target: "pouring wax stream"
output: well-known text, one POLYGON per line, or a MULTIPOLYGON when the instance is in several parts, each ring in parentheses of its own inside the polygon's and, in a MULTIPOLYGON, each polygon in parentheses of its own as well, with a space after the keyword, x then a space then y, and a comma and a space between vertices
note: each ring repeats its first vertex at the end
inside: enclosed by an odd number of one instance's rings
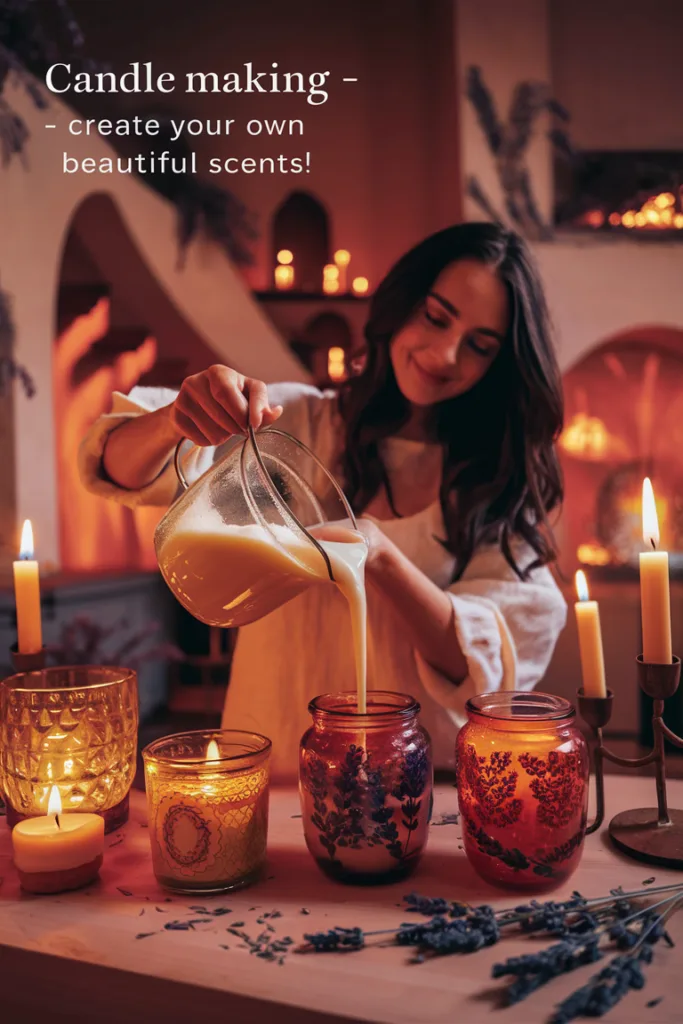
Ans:
MULTIPOLYGON (((183 524, 183 528, 168 535, 158 551, 159 565, 168 585, 181 603, 200 621, 223 628, 236 627, 259 619, 316 582, 330 582, 327 568, 317 548, 284 525, 272 525, 273 535, 258 524, 231 525, 224 522, 214 508, 205 506, 183 524)), ((358 714, 367 712, 367 607, 364 576, 367 548, 363 537, 350 528, 335 525, 324 527, 325 538, 315 537, 328 554, 337 586, 349 604, 354 643, 358 714)))

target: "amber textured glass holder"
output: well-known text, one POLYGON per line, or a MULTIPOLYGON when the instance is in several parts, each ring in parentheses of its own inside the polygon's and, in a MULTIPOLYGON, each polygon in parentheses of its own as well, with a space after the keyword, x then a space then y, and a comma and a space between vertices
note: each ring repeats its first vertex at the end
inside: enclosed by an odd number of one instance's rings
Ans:
POLYGON ((153 866, 158 883, 173 891, 192 894, 220 893, 244 887, 259 879, 265 866, 268 820, 270 740, 260 734, 231 730, 209 732, 193 731, 166 737, 147 746, 143 752, 153 866))
POLYGON ((314 723, 302 738, 300 749, 299 784, 305 839, 309 850, 323 873, 339 881, 360 884, 377 884, 401 879, 413 871, 425 846, 431 809, 433 777, 430 739, 418 720, 420 705, 409 695, 379 691, 369 691, 366 714, 356 714, 357 698, 355 692, 320 695, 309 704, 314 723))
POLYGON ((596 783, 596 817, 586 831, 590 834, 600 829, 605 817, 604 762, 609 761, 624 767, 638 768, 653 764, 655 768, 657 807, 631 809, 616 815, 610 822, 608 834, 619 850, 635 859, 672 868, 683 868, 683 810, 669 809, 666 786, 666 760, 665 739, 683 749, 683 739, 674 733, 663 721, 664 701, 675 694, 680 681, 681 661, 676 656, 671 664, 646 664, 641 655, 637 659, 637 674, 640 687, 653 701, 653 748, 647 755, 633 759, 622 758, 612 753, 603 742, 602 729, 610 720, 612 708, 612 692, 604 698, 586 697, 582 690, 578 690, 578 703, 581 716, 591 728, 594 738, 594 759, 596 783))
POLYGON ((486 882, 518 889, 545 889, 563 882, 576 869, 581 856, 586 823, 589 765, 588 747, 576 723, 574 707, 566 700, 542 693, 510 692, 484 694, 470 699, 466 706, 468 721, 458 735, 456 754, 457 783, 465 850, 470 863, 486 882))
POLYGON ((64 811, 96 812, 105 818, 105 831, 110 832, 127 821, 129 792, 135 774, 138 721, 137 676, 128 668, 97 666, 72 666, 17 673, 0 683, 0 772, 6 805, 7 824, 12 827, 23 818, 45 814, 51 786, 58 785, 64 811))

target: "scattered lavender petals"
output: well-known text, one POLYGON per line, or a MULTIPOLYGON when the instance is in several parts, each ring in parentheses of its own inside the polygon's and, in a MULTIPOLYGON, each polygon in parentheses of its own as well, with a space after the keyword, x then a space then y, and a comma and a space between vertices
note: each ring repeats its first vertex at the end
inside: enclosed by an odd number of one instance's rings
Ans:
POLYGON ((310 915, 310 910, 306 908, 301 908, 300 913, 301 914, 306 916, 310 915))
POLYGON ((142 908, 140 911, 138 916, 143 916, 145 913, 145 908, 142 908))
POLYGON ((440 818, 432 820, 431 824, 433 827, 437 827, 451 825, 455 825, 459 824, 460 816, 458 812, 454 812, 452 813, 445 813, 440 816, 440 818))
POLYGON ((169 911, 162 908, 158 906, 155 906, 155 908, 156 912, 163 913, 168 913, 169 911))
POLYGON ((653 884, 656 880, 656 876, 652 876, 642 881, 641 885, 649 885, 653 884))
POLYGON ((292 819, 300 819, 302 818, 302 814, 296 814, 291 816, 292 819))
POLYGON ((151 932, 147 933, 139 933, 134 937, 137 939, 143 939, 154 935, 158 933, 155 932, 151 932))
POLYGON ((126 897, 130 897, 134 894, 133 893, 127 890, 117 886, 117 890, 124 896, 126 897))
POLYGON ((108 849, 111 849, 123 843, 125 837, 121 837, 114 842, 110 844, 109 845, 108 849))
POLYGON ((660 1004, 665 997, 661 996, 651 1000, 646 1003, 646 1008, 654 1008, 660 1004))

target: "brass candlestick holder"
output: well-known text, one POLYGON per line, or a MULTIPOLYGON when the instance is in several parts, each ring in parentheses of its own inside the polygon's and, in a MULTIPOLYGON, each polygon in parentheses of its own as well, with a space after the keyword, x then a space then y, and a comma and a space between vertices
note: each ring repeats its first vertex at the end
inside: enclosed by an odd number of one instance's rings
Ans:
POLYGON ((653 749, 643 757, 630 759, 617 756, 606 747, 603 741, 602 731, 611 718, 613 699, 611 690, 605 698, 585 696, 581 688, 578 692, 579 713, 593 731, 596 787, 596 818, 585 831, 590 834, 600 828, 605 818, 604 762, 608 761, 627 768, 636 768, 654 764, 658 807, 630 809, 615 816, 609 824, 609 835, 613 842, 622 852, 638 860, 673 868, 683 868, 683 811, 669 808, 667 799, 665 739, 683 749, 683 739, 674 733, 663 721, 664 702, 676 692, 680 681, 681 661, 676 656, 671 664, 656 664, 644 663, 642 655, 637 658, 637 674, 640 687, 654 701, 652 719, 654 739, 653 749))
POLYGON ((23 654, 18 651, 18 645, 14 644, 10 649, 10 653, 13 667, 16 673, 39 671, 46 667, 46 660, 47 652, 44 646, 38 651, 30 654, 23 654))

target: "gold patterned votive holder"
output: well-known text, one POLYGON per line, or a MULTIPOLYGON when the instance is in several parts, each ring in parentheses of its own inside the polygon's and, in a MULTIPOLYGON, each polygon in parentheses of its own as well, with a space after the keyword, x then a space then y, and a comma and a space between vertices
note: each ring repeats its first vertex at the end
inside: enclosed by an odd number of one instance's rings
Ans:
POLYGON ((183 893, 219 893, 247 886, 260 878, 265 864, 268 820, 270 740, 259 734, 235 730, 182 732, 157 740, 143 750, 153 868, 158 883, 173 891, 183 893))
POLYGON ((119 667, 79 665, 67 667, 54 667, 13 675, 0 683, 0 783, 5 797, 7 822, 10 828, 25 818, 45 814, 52 785, 59 788, 63 810, 97 813, 104 817, 106 833, 118 828, 128 820, 129 791, 135 775, 138 725, 137 673, 127 668, 119 667))

